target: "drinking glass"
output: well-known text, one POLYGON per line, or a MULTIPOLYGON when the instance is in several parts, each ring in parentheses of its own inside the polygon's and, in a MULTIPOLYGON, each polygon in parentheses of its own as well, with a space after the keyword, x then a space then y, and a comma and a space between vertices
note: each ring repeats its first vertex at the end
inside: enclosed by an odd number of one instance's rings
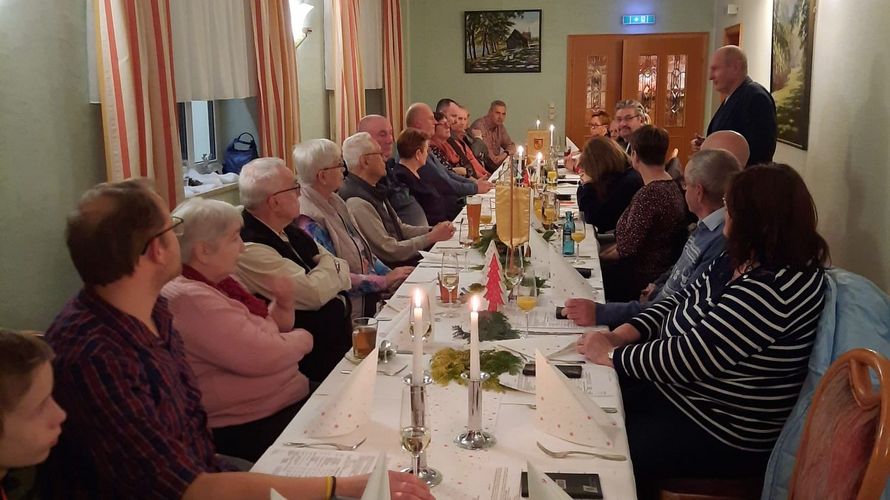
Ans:
POLYGON ((421 471, 420 458, 423 451, 429 444, 431 437, 430 430, 426 422, 427 418, 425 404, 419 399, 412 401, 411 385, 404 385, 402 392, 400 422, 400 442, 402 449, 411 454, 412 458, 412 473, 419 478, 421 471))
POLYGON ((535 307, 537 303, 537 296, 538 294, 536 276, 533 269, 527 269, 517 285, 517 299, 516 297, 517 306, 525 313, 526 321, 526 338, 529 334, 529 314, 535 307))
POLYGON ((481 213, 480 218, 480 222, 482 225, 489 226, 491 225, 493 220, 494 206, 494 201, 493 197, 483 201, 481 213))
POLYGON ((510 285, 510 295, 515 297, 516 288, 523 275, 524 269, 524 248, 520 246, 514 249, 508 249, 508 254, 506 262, 504 266, 504 274, 505 278, 510 285))
POLYGON ((459 225, 458 232, 458 236, 459 244, 462 249, 463 265, 461 270, 465 272, 469 270, 468 263, 468 253, 475 243, 476 238, 478 238, 478 217, 477 220, 477 232, 476 230, 477 237, 474 239, 472 232, 472 225, 465 224, 465 219, 462 218, 459 225))
POLYGON ((471 242, 479 238, 479 229, 481 216, 482 200, 480 196, 469 196, 467 200, 466 208, 468 225, 468 237, 471 242))
POLYGON ((353 354, 355 358, 360 360, 365 358, 372 352, 376 345, 377 329, 378 324, 377 319, 369 317, 361 317, 353 320, 352 340, 353 354))
POLYGON ((582 263, 583 261, 580 256, 580 244, 586 237, 587 225, 584 221, 584 214, 579 211, 579 217, 575 225, 575 228, 571 235, 572 240, 574 241, 576 246, 575 257, 571 263, 575 265, 582 263))
MULTIPOLYGON (((446 289, 450 295, 456 290, 459 284, 460 278, 459 272, 460 268, 457 255, 454 253, 445 253, 443 255, 440 273, 440 284, 446 289)), ((454 307, 452 304, 446 317, 451 318, 455 318, 454 307)))

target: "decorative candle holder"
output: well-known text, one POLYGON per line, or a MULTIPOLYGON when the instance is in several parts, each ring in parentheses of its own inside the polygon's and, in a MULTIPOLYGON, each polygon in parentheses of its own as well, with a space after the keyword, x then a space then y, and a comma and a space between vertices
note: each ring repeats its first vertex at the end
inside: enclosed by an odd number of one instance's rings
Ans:
MULTIPOLYGON (((425 410, 426 386, 432 383, 432 378, 425 370, 422 382, 416 385, 413 382, 413 377, 411 373, 403 377, 403 382, 410 387, 412 419, 412 425, 422 427, 426 427, 426 412, 425 410)), ((420 453, 419 465, 420 469, 416 477, 431 487, 435 486, 441 483, 443 479, 442 474, 437 470, 428 466, 426 458, 426 449, 420 453)), ((402 468, 400 472, 415 473, 413 467, 402 468)))
POLYGON ((471 450, 486 449, 496 445, 496 438, 491 434, 482 430, 481 419, 481 383, 490 378, 489 374, 485 372, 481 372, 478 380, 471 379, 468 372, 465 372, 460 376, 467 381, 468 389, 468 419, 467 430, 455 437, 454 441, 459 447, 471 450))

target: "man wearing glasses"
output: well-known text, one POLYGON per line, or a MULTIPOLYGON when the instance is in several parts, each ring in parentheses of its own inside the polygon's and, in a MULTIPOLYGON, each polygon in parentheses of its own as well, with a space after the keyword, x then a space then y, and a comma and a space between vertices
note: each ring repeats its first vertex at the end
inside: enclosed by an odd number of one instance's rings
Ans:
POLYGON ((259 158, 245 165, 239 178, 240 199, 244 206, 244 224, 241 235, 246 247, 238 261, 238 277, 250 291, 272 299, 276 287, 289 286, 296 290, 296 308, 294 328, 304 328, 313 335, 314 349, 300 363, 300 370, 312 381, 321 382, 351 347, 350 302, 345 292, 351 288, 348 262, 332 255, 301 229, 291 224, 300 213, 300 185, 296 183, 293 172, 287 168, 283 160, 276 158, 259 158))
POLYGON ((629 138, 634 132, 645 124, 645 108, 639 101, 633 100, 621 100, 616 103, 615 121, 618 125, 618 137, 612 137, 618 144, 624 148, 626 153, 629 153, 629 138))

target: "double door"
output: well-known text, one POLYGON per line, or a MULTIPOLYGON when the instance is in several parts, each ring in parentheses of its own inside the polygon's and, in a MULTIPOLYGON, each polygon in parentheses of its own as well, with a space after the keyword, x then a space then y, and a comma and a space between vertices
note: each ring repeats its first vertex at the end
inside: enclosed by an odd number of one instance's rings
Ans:
POLYGON ((707 33, 683 34, 635 35, 569 35, 568 40, 568 61, 566 119, 565 130, 574 143, 581 147, 591 134, 588 125, 592 110, 604 109, 614 118, 615 104, 621 99, 636 99, 646 107, 651 123, 668 131, 671 143, 670 150, 677 148, 684 164, 690 153, 690 141, 696 133, 702 133, 707 73, 707 33))

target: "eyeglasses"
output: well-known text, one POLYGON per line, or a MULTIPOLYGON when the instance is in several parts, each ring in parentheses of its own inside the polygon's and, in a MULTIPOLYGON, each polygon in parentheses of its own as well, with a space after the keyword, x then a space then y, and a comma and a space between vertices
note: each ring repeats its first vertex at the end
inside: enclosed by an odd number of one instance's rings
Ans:
POLYGON ((627 122, 633 120, 634 118, 638 118, 642 116, 643 115, 637 114, 633 115, 624 117, 617 117, 614 119, 618 122, 627 122))
POLYGON ((347 168, 345 161, 342 159, 340 159, 337 165, 321 169, 321 171, 325 171, 330 170, 342 168, 345 169, 347 168))
POLYGON ((382 158, 384 157, 384 154, 381 152, 372 152, 370 153, 365 153, 361 155, 362 157, 378 155, 382 158))
POLYGON ((182 226, 183 222, 184 222, 182 218, 175 216, 171 216, 172 222, 171 226, 164 229, 150 237, 145 244, 140 254, 141 255, 145 254, 151 242, 168 231, 172 231, 178 237, 184 235, 184 229, 182 226))
POLYGON ((299 183, 295 183, 295 186, 285 189, 277 191, 269 195, 270 198, 280 194, 292 191, 297 191, 298 196, 301 188, 301 186, 299 183))
POLYGON ((439 127, 449 127, 448 123, 436 123, 436 126, 439 127))

